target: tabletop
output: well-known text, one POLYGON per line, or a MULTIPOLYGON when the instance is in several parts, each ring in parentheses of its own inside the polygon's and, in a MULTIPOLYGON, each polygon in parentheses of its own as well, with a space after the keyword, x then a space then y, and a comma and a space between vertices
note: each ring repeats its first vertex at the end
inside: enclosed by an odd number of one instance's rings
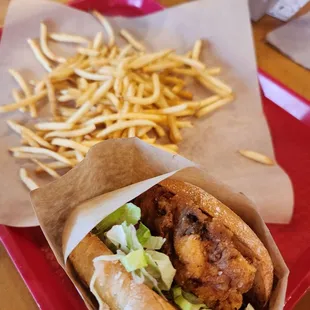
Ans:
MULTIPOLYGON (((263 70, 302 96, 310 100, 310 89, 309 84, 310 78, 310 74, 308 70, 296 64, 288 58, 284 56, 278 51, 273 48, 264 40, 267 33, 284 23, 270 16, 264 16, 261 20, 253 25, 253 37, 255 45, 258 66, 263 70)), ((33 310, 38 309, 36 305, 27 289, 2 246, 0 244, 0 308, 3 310, 17 309, 22 310, 33 310)), ((6 10, 10 0, 0 0, 0 26, 3 25, 6 10)), ((161 4, 165 6, 172 6, 188 0, 160 0, 161 4)), ((297 14, 300 15, 310 10, 310 2, 297 14)), ((304 307, 300 305, 300 309, 309 309, 310 300, 305 300, 304 307)), ((67 0, 57 0, 64 3, 67 0)))

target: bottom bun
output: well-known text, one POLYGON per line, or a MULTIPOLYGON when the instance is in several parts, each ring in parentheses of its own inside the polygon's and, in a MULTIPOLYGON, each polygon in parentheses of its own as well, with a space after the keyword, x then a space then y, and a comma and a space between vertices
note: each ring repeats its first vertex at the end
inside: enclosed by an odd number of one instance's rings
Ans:
POLYGON ((119 262, 112 262, 102 261, 96 262, 94 267, 93 259, 102 255, 109 255, 113 254, 98 237, 92 234, 88 234, 70 254, 69 259, 81 280, 89 287, 95 271, 97 275, 94 286, 96 293, 103 303, 101 310, 105 307, 112 310, 121 309, 133 309, 138 310, 142 309, 155 310, 172 310, 176 308, 166 301, 160 296, 145 285, 135 283, 131 276, 119 262))

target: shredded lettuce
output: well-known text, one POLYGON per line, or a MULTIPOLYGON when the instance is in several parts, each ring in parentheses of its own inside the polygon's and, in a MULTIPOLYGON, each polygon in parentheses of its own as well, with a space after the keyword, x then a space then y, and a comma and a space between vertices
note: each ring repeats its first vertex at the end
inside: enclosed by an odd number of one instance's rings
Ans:
POLYGON ((139 241, 143 246, 144 248, 152 250, 157 250, 161 249, 162 246, 166 240, 166 239, 161 237, 157 237, 151 236, 151 232, 150 231, 144 224, 140 223, 137 232, 137 237, 139 241))
POLYGON ((139 250, 136 250, 131 252, 125 256, 123 256, 120 260, 123 265, 128 272, 130 272, 143 268, 147 266, 147 262, 143 248, 139 250))
POLYGON ((129 251, 127 245, 127 237, 122 226, 120 225, 116 225, 112 227, 106 234, 107 239, 118 249, 120 248, 122 251, 127 252, 129 251))
POLYGON ((174 301, 177 306, 182 310, 201 310, 203 309, 208 310, 209 308, 204 304, 200 303, 198 299, 192 294, 183 292, 183 291, 180 286, 175 286, 172 290, 174 301))
POLYGON ((103 234, 108 230, 115 225, 119 225, 125 221, 129 224, 131 224, 136 225, 140 219, 141 217, 141 209, 135 205, 131 203, 126 204, 107 216, 96 226, 96 230, 97 234, 101 236, 103 234))
POLYGON ((143 246, 144 246, 144 248, 152 250, 158 250, 162 247, 166 240, 166 239, 161 237, 157 237, 151 236, 145 243, 143 246))
POLYGON ((151 250, 147 250, 146 252, 148 264, 148 267, 145 269, 152 274, 159 274, 159 277, 155 275, 155 278, 159 278, 160 280, 158 284, 159 288, 166 291, 170 289, 176 272, 172 265, 169 257, 163 253, 151 250))
POLYGON ((141 223, 139 228, 140 230, 138 237, 138 232, 133 225, 126 222, 124 222, 120 225, 115 225, 108 231, 104 235, 105 240, 108 240, 117 250, 117 254, 108 256, 105 255, 98 258, 98 260, 111 261, 117 260, 121 262, 127 271, 131 273, 134 280, 138 283, 144 283, 161 294, 161 290, 170 290, 176 270, 174 269, 168 256, 155 250, 160 249, 165 240, 164 238, 156 239, 151 239, 152 237, 147 228, 141 223), (148 242, 150 243, 146 246, 141 244, 141 239, 143 243, 148 242))
POLYGON ((112 261, 120 261, 127 271, 131 273, 134 280, 138 283, 144 283, 162 295, 162 290, 169 291, 170 289, 176 272, 168 256, 160 252, 156 252, 164 245, 165 238, 152 236, 150 231, 141 221, 137 230, 134 225, 139 222, 141 215, 141 209, 131 203, 127 204, 118 209, 100 222, 96 227, 95 231, 99 236, 116 254, 112 255, 105 255, 95 258, 95 260, 112 261))
POLYGON ((140 243, 143 245, 146 243, 151 236, 151 233, 149 229, 142 223, 140 223, 137 232, 137 237, 140 243))

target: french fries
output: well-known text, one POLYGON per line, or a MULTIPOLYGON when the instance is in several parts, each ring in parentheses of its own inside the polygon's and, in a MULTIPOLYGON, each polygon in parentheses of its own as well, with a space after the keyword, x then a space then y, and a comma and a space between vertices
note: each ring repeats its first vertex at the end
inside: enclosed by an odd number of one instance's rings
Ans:
POLYGON ((273 165, 275 164, 273 160, 265 155, 254 151, 248 150, 239 150, 239 153, 243 156, 254 161, 258 162, 262 164, 269 165, 273 165))
MULTIPOLYGON (((14 68, 9 71, 21 89, 12 91, 14 103, 0 107, 0 113, 22 110, 25 116, 28 112, 32 117, 37 118, 38 104, 45 101, 49 105, 51 117, 49 121, 37 119, 36 123, 30 126, 22 125, 12 120, 7 121, 8 126, 21 137, 22 146, 10 148, 13 157, 30 161, 34 166, 34 173, 46 173, 54 178, 60 178, 62 168, 70 169, 83 160, 91 147, 107 139, 137 137, 154 146, 172 153, 178 152, 178 143, 183 140, 182 132, 184 128, 194 128, 193 123, 183 117, 203 117, 233 101, 233 90, 217 76, 221 71, 220 67, 208 67, 201 61, 202 41, 197 39, 192 50, 185 54, 178 55, 172 48, 150 53, 146 51, 146 44, 139 41, 126 29, 120 30, 120 34, 127 42, 123 48, 116 43, 116 34, 108 20, 98 12, 94 11, 93 15, 102 24, 105 34, 101 32, 96 33, 91 40, 78 34, 58 33, 49 32, 46 24, 41 22, 39 44, 36 40, 28 39, 28 43, 38 61, 47 71, 41 80, 27 81, 14 68), (50 40, 63 44, 76 44, 76 54, 68 59, 54 53, 49 47, 50 40), (188 88, 193 81, 197 81, 214 94, 202 99, 194 98, 194 95, 188 88), (171 142, 162 145, 160 138, 167 136, 171 142)), ((39 186, 34 183, 23 167, 20 171, 20 178, 31 191, 39 186)), ((262 156, 245 153, 246 155, 263 161, 262 156)))
POLYGON ((29 177, 27 170, 25 168, 21 168, 19 172, 19 175, 21 180, 30 191, 34 190, 38 188, 38 185, 33 181, 31 177, 29 177))

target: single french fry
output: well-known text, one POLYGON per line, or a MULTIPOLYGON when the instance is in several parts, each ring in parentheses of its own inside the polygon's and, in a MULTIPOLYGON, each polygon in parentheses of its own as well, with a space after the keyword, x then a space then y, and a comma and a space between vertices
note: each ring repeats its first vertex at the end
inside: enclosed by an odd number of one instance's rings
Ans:
POLYGON ((19 152, 20 151, 14 151, 13 153, 12 151, 12 156, 19 159, 30 159, 34 158, 41 159, 45 159, 43 160, 49 159, 49 157, 45 155, 39 154, 35 154, 19 152))
POLYGON ((98 50, 102 47, 103 41, 103 34, 102 32, 98 32, 95 37, 93 41, 93 43, 92 48, 96 50, 98 50))
POLYGON ((47 39, 48 41, 48 32, 47 27, 42 21, 40 24, 40 43, 41 49, 44 55, 49 59, 56 62, 62 63, 66 62, 66 59, 64 57, 56 56, 51 50, 48 46, 47 39))
POLYGON ((90 48, 79 47, 77 50, 79 54, 80 53, 82 55, 93 57, 99 56, 100 54, 100 52, 98 50, 90 48))
POLYGON ((143 67, 143 72, 155 72, 162 71, 179 67, 183 65, 181 62, 170 60, 166 59, 168 60, 163 60, 160 62, 152 64, 146 65, 148 66, 143 67))
POLYGON ((89 42, 90 41, 86 38, 79 35, 76 35, 64 33, 57 33, 53 32, 48 34, 48 37, 53 40, 56 41, 64 43, 68 43, 83 44, 88 44, 89 42))
POLYGON ((76 153, 75 150, 67 150, 67 147, 63 146, 59 146, 59 154, 71 160, 71 159, 76 157, 76 153), (62 152, 61 151, 61 150, 66 150, 62 152))
POLYGON ((142 111, 145 113, 158 114, 166 114, 164 115, 172 114, 176 114, 187 109, 188 107, 187 103, 183 103, 183 104, 173 106, 161 109, 155 110, 146 110, 142 111))
POLYGON ((201 40, 197 40, 194 45, 192 53, 192 59, 197 60, 199 60, 200 55, 202 46, 202 42, 201 40))
POLYGON ((172 70, 170 70, 174 73, 187 76, 194 76, 198 75, 197 71, 192 69, 193 68, 172 68, 172 70))
MULTIPOLYGON (((143 97, 144 89, 144 84, 140 84, 138 88, 137 95, 137 97, 141 98, 143 97)), ((136 128, 134 127, 130 127, 128 131, 128 135, 129 139, 131 137, 135 137, 136 135, 136 128)), ((133 110, 134 113, 138 113, 140 110, 140 106, 138 105, 134 105, 133 110)))
POLYGON ((196 112, 195 115, 199 118, 211 113, 212 112, 220 108, 233 101, 234 97, 231 95, 217 101, 212 104, 208 105, 201 109, 196 112))
POLYGON ((176 121, 176 124, 178 128, 193 128, 193 124, 189 121, 176 121))
POLYGON ((48 149, 32 147, 15 147, 10 149, 10 151, 14 153, 15 152, 21 152, 25 153, 38 154, 45 155, 49 157, 53 158, 66 164, 71 165, 71 161, 66 158, 62 156, 55 152, 48 149))
POLYGON ((66 138, 80 137, 88 134, 92 132, 96 129, 96 126, 94 125, 89 125, 89 126, 73 130, 69 131, 53 131, 46 134, 44 138, 46 139, 49 138, 53 137, 66 138))
MULTIPOLYGON (((20 73, 15 70, 11 69, 9 69, 9 72, 16 81, 22 90, 24 94, 25 98, 32 96, 32 92, 29 86, 20 73)), ((30 112, 32 117, 37 117, 37 113, 36 106, 34 103, 30 105, 30 112)), ((19 98, 19 100, 15 100, 17 99, 17 96, 13 96, 15 101, 19 101, 23 98, 19 98)))
POLYGON ((42 52, 40 49, 40 48, 36 41, 31 39, 28 39, 27 41, 34 54, 36 58, 43 67, 49 72, 53 71, 52 70, 51 65, 49 61, 46 57, 42 52))
POLYGON ((265 155, 254 151, 248 150, 239 150, 239 153, 243 156, 254 161, 258 162, 262 164, 269 165, 273 165, 275 164, 273 160, 265 155))
POLYGON ((119 54, 118 56, 118 60, 120 60, 124 58, 131 53, 133 46, 131 44, 127 44, 124 48, 121 49, 119 54))
POLYGON ((113 46, 108 56, 108 59, 111 60, 115 59, 116 55, 117 55, 118 49, 116 46, 113 46))
POLYGON ((86 79, 84 78, 79 78, 77 81, 77 85, 80 91, 86 91, 88 87, 88 83, 86 79))
POLYGON ((130 44, 136 49, 144 53, 145 49, 144 45, 136 40, 133 36, 128 30, 122 29, 120 32, 120 33, 128 42, 130 44))
POLYGON ((199 71, 200 76, 207 82, 222 90, 226 92, 226 94, 231 94, 232 92, 232 88, 219 79, 219 78, 212 76, 209 74, 204 70, 203 71, 199 71))
POLYGON ((123 130, 130 127, 143 126, 151 126, 155 128, 160 126, 157 125, 157 124, 151 121, 147 120, 135 120, 131 121, 125 121, 118 123, 112 125, 104 129, 95 136, 98 138, 103 138, 114 132, 119 130, 123 130))
POLYGON ((176 121, 176 117, 172 115, 169 115, 168 118, 168 124, 170 131, 169 137, 173 143, 180 143, 178 142, 182 141, 182 136, 177 125, 176 121))
POLYGON ((94 17, 96 17, 98 21, 102 24, 109 37, 109 39, 108 46, 111 47, 115 44, 115 37, 113 29, 107 19, 101 14, 97 11, 93 11, 92 13, 94 17))
POLYGON ((225 97, 229 95, 231 93, 224 89, 219 87, 213 83, 214 82, 210 80, 210 76, 207 80, 204 76, 199 76, 199 75, 195 77, 205 88, 211 91, 212 91, 218 95, 222 97, 225 97))
POLYGON ((49 103, 50 105, 50 109, 53 116, 56 117, 58 114, 58 110, 57 112, 58 107, 57 100, 55 93, 55 90, 53 85, 50 79, 48 78, 47 77, 45 81, 48 97, 49 103))
POLYGON ((21 180, 26 186, 30 191, 37 189, 39 186, 33 181, 31 177, 29 177, 27 170, 25 168, 21 168, 19 171, 19 175, 21 180))
MULTIPOLYGON (((23 98, 19 90, 17 89, 13 89, 12 92, 12 96, 15 102, 19 102, 19 101, 23 100, 23 98)), ((25 111, 26 113, 27 109, 26 107, 23 107, 19 109, 20 111, 24 113, 25 111)))
POLYGON ((157 53, 142 55, 130 62, 129 67, 129 68, 137 70, 136 69, 142 68, 160 59, 165 57, 170 54, 173 50, 169 49, 162 51, 157 53))
POLYGON ((86 147, 86 146, 74 141, 68 139, 56 138, 52 140, 52 143, 53 145, 62 146, 76 150, 86 154, 89 150, 89 147, 86 147))
POLYGON ((207 74, 212 75, 216 75, 220 74, 222 69, 220 68, 222 67, 211 67, 213 68, 208 68, 205 70, 207 74))
POLYGON ((23 142, 24 145, 28 145, 32 147, 40 147, 40 146, 37 142, 24 132, 23 133, 22 131, 21 136, 24 141, 23 142))
POLYGON ((103 141, 104 140, 97 139, 93 139, 88 141, 84 140, 82 143, 82 144, 88 147, 91 147, 103 141))
POLYGON ((79 162, 83 161, 85 157, 84 156, 80 151, 76 150, 75 152, 76 154, 76 158, 78 162, 79 162))
POLYGON ((104 81, 112 79, 110 75, 106 75, 94 73, 91 73, 81 69, 75 69, 74 72, 79 76, 86 79, 87 80, 100 81, 104 81))
POLYGON ((67 123, 63 122, 45 122, 41 123, 38 123, 33 126, 38 130, 44 131, 61 130, 70 130, 73 128, 74 124, 67 123))
POLYGON ((183 56, 178 55, 174 54, 170 54, 169 56, 168 54, 168 59, 172 60, 173 61, 179 62, 192 67, 199 70, 203 70, 205 69, 205 65, 201 62, 198 60, 197 60, 183 56))
POLYGON ((186 90, 179 90, 181 91, 177 91, 179 92, 177 93, 179 97, 189 100, 192 100, 193 96, 194 95, 190 92, 186 90))
POLYGON ((32 159, 32 161, 40 167, 43 169, 41 170, 43 170, 50 175, 55 178, 60 178, 60 176, 56 171, 45 164, 36 159, 32 159))
POLYGON ((29 106, 37 102, 43 98, 47 95, 47 91, 45 90, 35 95, 33 95, 18 102, 14 103, 8 105, 0 106, 0 113, 10 112, 21 108, 29 106))
MULTIPOLYGON (((58 170, 68 168, 72 168, 72 166, 58 161, 53 162, 45 163, 44 164, 44 165, 51 169, 56 170, 58 170)), ((35 171, 38 173, 45 171, 40 166, 38 167, 37 167, 35 171)), ((74 167, 75 163, 74 159, 71 159, 74 167)))

